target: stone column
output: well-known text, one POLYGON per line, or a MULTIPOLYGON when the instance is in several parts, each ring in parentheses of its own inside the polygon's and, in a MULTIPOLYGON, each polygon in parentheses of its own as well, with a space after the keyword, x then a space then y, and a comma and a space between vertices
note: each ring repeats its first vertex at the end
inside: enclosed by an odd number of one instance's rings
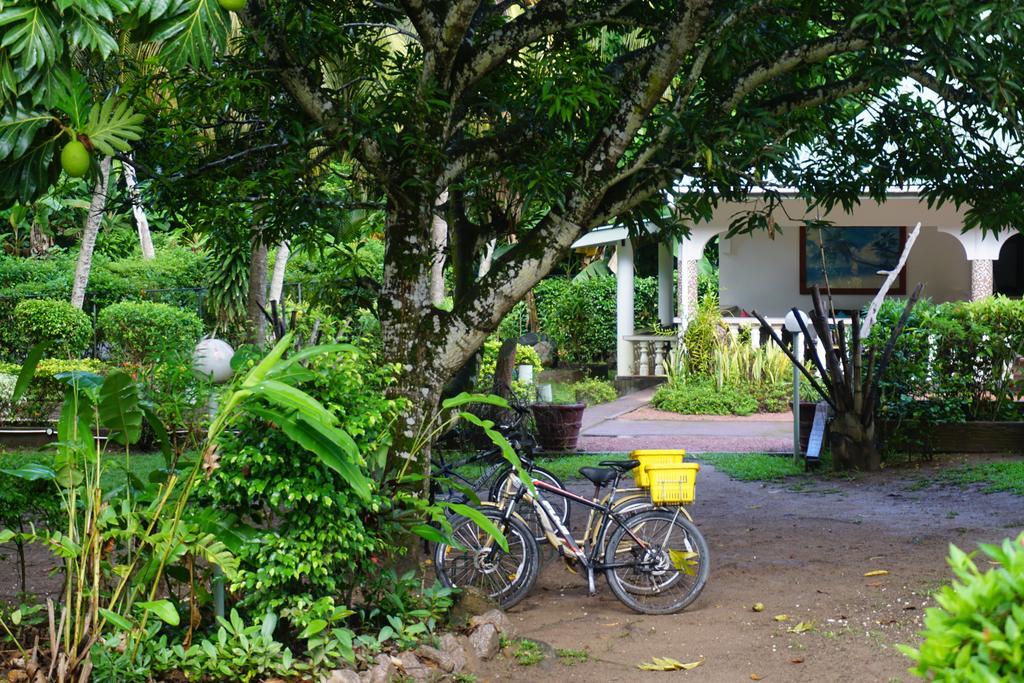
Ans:
POLYGON ((634 375, 632 343, 623 338, 634 333, 634 258, 632 244, 628 238, 616 246, 616 278, 617 290, 616 309, 617 315, 616 333, 617 343, 616 350, 617 376, 634 375))
POLYGON ((687 283, 687 302, 686 306, 687 314, 687 321, 692 320, 695 315, 699 305, 698 284, 698 260, 688 259, 685 262, 685 275, 687 283))
POLYGON ((673 276, 674 258, 669 244, 661 242, 658 247, 658 304, 659 320, 662 327, 670 328, 675 314, 673 303, 673 276))
POLYGON ((970 260, 971 270, 971 300, 976 301, 992 295, 994 291, 993 280, 993 261, 989 259, 970 260))

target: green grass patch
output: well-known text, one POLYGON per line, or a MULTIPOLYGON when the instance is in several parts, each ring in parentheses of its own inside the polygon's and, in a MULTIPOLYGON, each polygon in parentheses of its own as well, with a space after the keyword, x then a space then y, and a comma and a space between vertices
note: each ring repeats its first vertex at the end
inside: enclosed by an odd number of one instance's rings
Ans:
POLYGON ((982 492, 989 493, 1006 491, 1019 495, 1024 495, 1024 461, 1003 461, 972 464, 946 470, 941 473, 938 478, 940 482, 964 486, 976 484, 983 484, 982 492))
POLYGON ((700 453, 692 456, 696 461, 708 463, 732 478, 743 481, 777 481, 796 476, 806 475, 803 463, 795 463, 789 454, 745 453, 700 453))
POLYGON ((545 658, 545 654, 540 644, 534 641, 526 639, 519 639, 512 654, 520 666, 531 666, 541 663, 545 658))
POLYGON ((560 661, 563 665, 570 666, 587 662, 589 658, 589 651, 582 649, 557 649, 556 653, 560 661))
POLYGON ((617 452, 619 453, 600 453, 574 454, 552 457, 541 457, 535 462, 541 467, 547 470, 563 481, 581 478, 578 471, 581 467, 596 467, 602 460, 617 460, 629 458, 627 453, 617 452))
MULTIPOLYGON (((15 469, 27 463, 39 463, 53 468, 56 448, 39 450, 16 450, 0 453, 0 469, 15 469)), ((111 448, 103 456, 103 471, 101 483, 104 490, 110 490, 125 483, 125 455, 112 450, 116 445, 111 444, 111 448)), ((164 465, 163 456, 159 453, 137 453, 129 456, 131 471, 145 484, 150 474, 164 465)))

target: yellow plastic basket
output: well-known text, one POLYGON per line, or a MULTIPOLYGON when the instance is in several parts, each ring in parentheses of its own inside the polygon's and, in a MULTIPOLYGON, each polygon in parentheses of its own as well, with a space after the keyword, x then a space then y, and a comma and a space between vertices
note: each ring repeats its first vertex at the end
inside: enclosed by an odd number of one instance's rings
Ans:
POLYGON ((685 449, 649 449, 647 450, 635 450, 630 453, 631 458, 639 461, 640 465, 633 470, 634 477, 637 487, 646 488, 650 485, 647 470, 648 466, 666 464, 677 465, 683 462, 685 455, 685 449))
POLYGON ((653 503, 658 505, 671 504, 688 504, 694 502, 696 477, 700 467, 698 463, 682 463, 678 464, 665 464, 651 465, 646 468, 650 482, 650 495, 653 503))

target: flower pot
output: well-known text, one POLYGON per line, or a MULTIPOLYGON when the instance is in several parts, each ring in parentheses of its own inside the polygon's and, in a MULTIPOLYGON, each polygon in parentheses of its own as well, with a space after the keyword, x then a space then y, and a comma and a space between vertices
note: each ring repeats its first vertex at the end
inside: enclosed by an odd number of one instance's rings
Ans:
POLYGON ((551 404, 533 404, 531 408, 535 421, 539 444, 543 450, 550 451, 572 450, 576 448, 582 424, 582 418, 585 407, 582 403, 565 405, 551 404))

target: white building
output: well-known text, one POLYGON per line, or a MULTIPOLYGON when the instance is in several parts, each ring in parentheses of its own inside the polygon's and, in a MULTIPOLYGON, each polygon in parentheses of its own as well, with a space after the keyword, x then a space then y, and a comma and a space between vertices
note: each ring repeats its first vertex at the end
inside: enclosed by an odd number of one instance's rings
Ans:
MULTIPOLYGON (((922 229, 906 264, 904 282, 908 290, 923 281, 924 296, 936 302, 977 299, 999 292, 1019 296, 1024 290, 1024 235, 1012 232, 986 236, 976 229, 964 232, 964 210, 949 204, 932 208, 914 192, 892 193, 882 204, 867 199, 849 214, 838 208, 829 214, 808 211, 805 201, 792 196, 773 214, 778 228, 772 238, 765 230, 729 238, 724 237, 737 214, 752 209, 752 203, 722 202, 708 221, 695 225, 676 250, 659 243, 659 317, 664 325, 687 318, 696 305, 697 265, 709 240, 719 236, 719 291, 722 310, 732 313, 725 319, 733 331, 758 322, 748 314, 755 310, 781 326, 781 318, 794 305, 806 311, 812 305, 809 290, 823 258, 849 261, 849 265, 830 263, 825 270, 835 293, 838 285, 860 284, 858 292, 834 294, 836 309, 861 309, 877 290, 880 278, 863 252, 871 251, 871 245, 857 245, 859 239, 904 234, 920 221, 922 229), (803 219, 824 220, 841 229, 863 229, 862 235, 834 230, 829 235, 847 234, 856 249, 826 257, 819 248, 816 228, 804 228, 803 219), (674 268, 680 271, 677 288, 672 287, 674 268)), ((601 228, 586 235, 573 245, 578 248, 615 244, 614 269, 618 280, 617 323, 617 374, 620 378, 662 376, 668 352, 675 341, 672 337, 634 334, 633 305, 634 252, 624 228, 601 228)))

